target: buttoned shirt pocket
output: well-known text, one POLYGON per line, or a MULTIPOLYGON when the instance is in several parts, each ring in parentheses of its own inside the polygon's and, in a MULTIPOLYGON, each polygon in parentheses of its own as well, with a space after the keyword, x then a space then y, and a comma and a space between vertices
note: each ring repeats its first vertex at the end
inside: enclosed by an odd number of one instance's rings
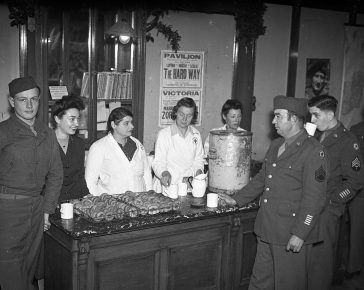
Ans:
POLYGON ((302 181, 302 176, 303 168, 296 163, 284 163, 286 164, 281 164, 279 165, 279 169, 281 173, 287 181, 287 185, 296 189, 299 183, 300 185, 302 181))
POLYGON ((0 176, 3 177, 8 176, 8 175, 13 173, 12 170, 12 169, 14 165, 14 161, 13 154, 9 154, 9 152, 6 152, 6 151, 1 154, 0 155, 0 162, 1 166, 0 167, 0 176))

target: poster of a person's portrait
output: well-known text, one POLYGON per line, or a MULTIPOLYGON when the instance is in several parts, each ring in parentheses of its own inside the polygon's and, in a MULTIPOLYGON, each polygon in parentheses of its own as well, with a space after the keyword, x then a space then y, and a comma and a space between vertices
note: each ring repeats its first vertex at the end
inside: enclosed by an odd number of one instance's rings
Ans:
POLYGON ((308 58, 306 61, 306 79, 305 98, 310 99, 316 96, 325 95, 329 93, 330 68, 330 59, 318 59, 308 58))

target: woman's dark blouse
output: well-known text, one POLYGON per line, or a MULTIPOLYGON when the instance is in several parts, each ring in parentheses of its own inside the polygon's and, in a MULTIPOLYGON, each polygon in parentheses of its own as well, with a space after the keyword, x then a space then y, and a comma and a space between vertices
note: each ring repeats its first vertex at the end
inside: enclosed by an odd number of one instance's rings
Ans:
POLYGON ((58 201, 61 202, 67 200, 80 198, 88 194, 89 194, 84 175, 85 170, 84 166, 85 158, 85 147, 84 143, 82 139, 76 136, 70 136, 67 152, 66 155, 59 145, 59 149, 63 165, 64 178, 60 196, 58 201))

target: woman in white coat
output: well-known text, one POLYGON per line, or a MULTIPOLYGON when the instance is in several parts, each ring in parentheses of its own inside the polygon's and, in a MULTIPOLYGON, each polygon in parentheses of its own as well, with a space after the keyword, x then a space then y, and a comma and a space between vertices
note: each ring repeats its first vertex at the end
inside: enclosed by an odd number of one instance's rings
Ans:
POLYGON ((150 167, 148 163, 144 147, 137 139, 131 136, 134 127, 132 122, 133 116, 131 112, 124 108, 120 107, 115 109, 110 113, 107 124, 108 135, 93 143, 90 148, 86 162, 85 177, 88 188, 92 195, 101 195, 102 193, 115 194, 120 194, 126 191, 141 192, 152 189, 152 179, 150 167))
POLYGON ((154 190, 161 193, 161 186, 167 187, 171 184, 177 184, 185 180, 190 176, 195 176, 203 173, 204 165, 204 154, 201 136, 199 131, 191 125, 196 122, 198 114, 196 105, 193 99, 189 98, 181 98, 173 109, 172 114, 173 124, 159 131, 155 147, 155 157, 152 166, 155 174, 157 178, 154 183, 154 190))

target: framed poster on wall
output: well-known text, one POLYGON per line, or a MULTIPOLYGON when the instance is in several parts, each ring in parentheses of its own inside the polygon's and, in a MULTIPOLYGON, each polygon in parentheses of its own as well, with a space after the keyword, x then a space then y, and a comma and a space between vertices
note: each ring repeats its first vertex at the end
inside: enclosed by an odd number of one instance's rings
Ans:
POLYGON ((322 95, 329 94, 330 69, 330 59, 326 59, 308 58, 306 61, 306 77, 305 96, 307 99, 311 99, 313 97, 322 95))
MULTIPOLYGON (((196 52, 192 51, 180 51, 176 52, 162 49, 161 54, 160 90, 159 105, 159 126, 162 127, 170 125, 173 121, 171 118, 172 110, 173 108, 180 99, 184 97, 189 97, 193 99, 197 106, 198 112, 201 112, 202 108, 201 108, 203 93, 204 65, 205 65, 205 53, 201 51, 196 52)), ((198 119, 196 125, 201 125, 201 114, 198 114, 198 119)))

